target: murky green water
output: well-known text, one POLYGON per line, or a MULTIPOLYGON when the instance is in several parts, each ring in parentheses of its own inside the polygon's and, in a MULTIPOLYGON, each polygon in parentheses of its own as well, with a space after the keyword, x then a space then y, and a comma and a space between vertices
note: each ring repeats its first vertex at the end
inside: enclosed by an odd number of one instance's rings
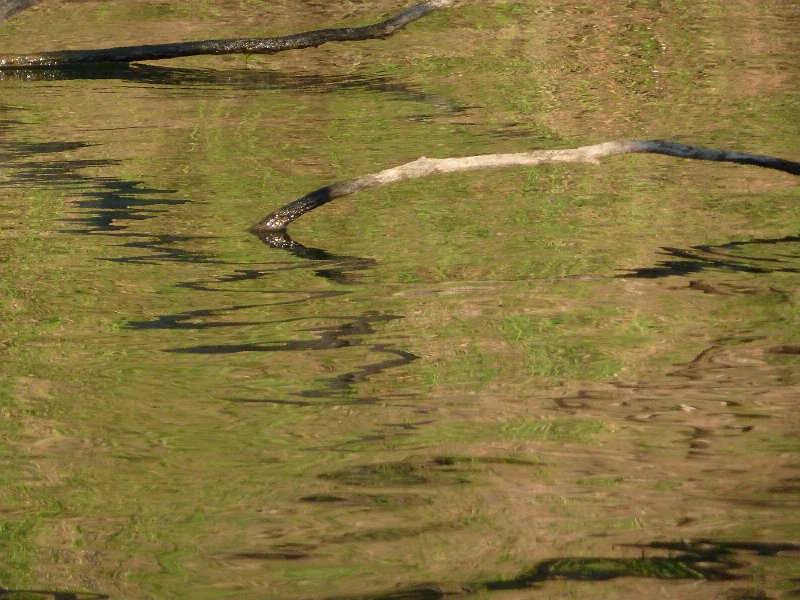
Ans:
MULTIPOLYGON (((266 247, 246 229, 269 211, 321 185, 417 158, 573 146, 617 138, 659 138, 800 159, 800 6, 792 2, 464 2, 388 40, 326 47, 273 57, 200 58, 124 68, 3 76, 0 82, 0 396, 1 420, 0 598, 304 598, 780 598, 800 590, 800 312, 800 216, 795 178, 754 168, 629 155, 602 164, 462 174, 402 183, 337 201, 297 221, 290 232, 303 247, 290 251, 266 247)), ((2 52, 198 38, 273 34, 377 19, 401 8, 399 3, 52 1, 0 25, 2 52)))

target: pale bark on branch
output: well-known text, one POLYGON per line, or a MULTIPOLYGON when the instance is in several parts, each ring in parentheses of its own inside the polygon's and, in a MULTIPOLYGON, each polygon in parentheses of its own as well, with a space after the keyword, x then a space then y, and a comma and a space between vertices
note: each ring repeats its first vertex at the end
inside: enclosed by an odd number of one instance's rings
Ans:
POLYGON ((408 163, 357 178, 341 181, 314 191, 276 210, 251 227, 255 233, 284 231, 291 222, 306 213, 333 200, 356 192, 402 180, 413 179, 441 173, 448 173, 481 169, 565 163, 583 163, 598 164, 600 158, 615 155, 635 153, 652 153, 699 160, 729 162, 759 166, 800 176, 800 162, 760 155, 686 145, 660 140, 622 140, 569 149, 541 150, 521 153, 481 155, 438 159, 423 157, 408 163))
POLYGON ((83 50, 65 50, 13 56, 0 56, 0 69, 37 67, 48 68, 94 63, 128 63, 136 61, 167 59, 199 55, 248 54, 272 54, 285 51, 319 46, 328 42, 341 42, 388 38, 404 27, 430 13, 453 4, 459 0, 424 0, 381 22, 366 26, 317 30, 278 37, 210 40, 83 50))

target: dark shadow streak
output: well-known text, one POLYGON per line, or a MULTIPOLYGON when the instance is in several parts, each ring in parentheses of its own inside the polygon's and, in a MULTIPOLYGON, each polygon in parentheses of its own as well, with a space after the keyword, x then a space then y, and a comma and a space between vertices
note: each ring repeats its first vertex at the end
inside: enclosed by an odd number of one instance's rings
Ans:
POLYGON ((298 560, 310 556, 310 552, 314 549, 313 546, 300 544, 286 544, 272 547, 269 550, 257 552, 243 552, 234 554, 229 558, 239 560, 247 560, 251 561, 256 560, 260 561, 269 560, 298 560))
POLYGON ((800 236, 787 236, 780 238, 768 238, 745 241, 736 241, 714 246, 708 245, 697 245, 685 249, 669 247, 662 248, 662 253, 672 259, 661 261, 656 267, 642 267, 617 276, 621 278, 656 278, 672 276, 682 276, 710 270, 759 274, 774 273, 800 273, 800 246, 796 246, 797 252, 767 257, 748 255, 745 251, 750 247, 768 246, 782 244, 800 244, 800 236))
POLYGON ((210 254, 183 249, 180 245, 190 241, 199 240, 208 240, 213 238, 209 236, 180 236, 167 234, 157 235, 149 234, 120 233, 116 234, 98 234, 102 235, 112 235, 116 238, 139 238, 140 240, 117 245, 123 248, 131 248, 139 250, 150 250, 151 254, 136 254, 124 257, 108 257, 101 259, 107 261, 128 264, 157 265, 169 262, 200 264, 227 264, 216 260, 210 254))
MULTIPOLYGON (((174 353, 223 354, 246 352, 270 352, 331 350, 362 345, 358 337, 375 333, 372 323, 385 322, 399 318, 393 315, 382 315, 375 313, 369 313, 339 326, 307 330, 316 334, 316 339, 270 343, 203 346, 165 350, 174 353)), ((384 343, 366 346, 371 353, 389 354, 398 357, 368 364, 334 377, 317 380, 324 388, 301 391, 295 394, 299 398, 317 399, 346 396, 351 393, 354 386, 370 377, 389 369, 404 366, 419 358, 412 353, 392 348, 384 343)), ((272 399, 257 399, 231 398, 233 402, 252 403, 292 404, 302 406, 313 405, 309 400, 291 401, 272 399)), ((366 404, 377 402, 378 398, 368 397, 346 399, 347 403, 366 404)))
POLYGON ((82 149, 93 145, 85 142, 59 141, 40 143, 21 142, 7 139, 7 131, 23 123, 17 119, 0 120, 0 155, 5 177, 0 186, 33 186, 45 189, 60 189, 73 190, 77 200, 72 203, 86 216, 69 217, 62 221, 73 224, 71 228, 60 229, 60 233, 92 235, 107 235, 117 237, 132 237, 138 240, 124 244, 122 248, 149 249, 155 253, 144 257, 139 253, 129 257, 107 258, 116 262, 151 264, 168 260, 183 262, 212 262, 209 256, 174 247, 187 241, 206 238, 198 236, 180 236, 125 233, 127 222, 156 218, 168 210, 155 207, 181 205, 191 201, 162 197, 176 192, 173 190, 144 187, 141 181, 128 181, 106 177, 94 177, 79 172, 84 169, 118 165, 119 161, 105 159, 95 160, 57 158, 58 154, 82 149))
MULTIPOLYGON (((353 397, 353 389, 355 385, 366 380, 370 377, 387 370, 404 366, 420 358, 409 352, 391 348, 385 345, 372 345, 367 347, 370 352, 392 354, 398 357, 364 365, 335 377, 318 379, 317 383, 324 385, 323 389, 314 389, 295 392, 294 396, 310 400, 287 400, 268 398, 229 398, 229 401, 244 404, 277 404, 301 406, 315 406, 319 404, 318 400, 330 399, 335 398, 337 404, 358 405, 376 404, 382 399, 374 396, 359 396, 353 397)), ((351 345, 348 341, 341 346, 335 346, 335 348, 351 345)), ((289 349, 283 346, 281 350, 289 349)))
POLYGON ((559 558, 539 562, 531 569, 511 579, 495 580, 453 585, 443 585, 432 583, 419 584, 381 593, 326 597, 325 600, 428 600, 466 596, 481 592, 486 593, 540 588, 549 581, 558 580, 591 581, 599 582, 624 577, 648 578, 671 580, 732 581, 746 578, 742 573, 749 565, 744 553, 750 553, 764 557, 773 557, 782 553, 800 554, 800 544, 759 542, 717 542, 706 540, 694 540, 686 542, 657 542, 627 546, 641 551, 641 556, 636 558, 599 557, 559 558), (645 556, 649 552, 659 552, 659 556, 645 556))
POLYGON ((348 337, 373 334, 372 323, 391 321, 402 317, 391 315, 383 315, 373 312, 369 312, 359 317, 340 317, 354 319, 339 326, 304 330, 316 334, 316 338, 311 340, 304 340, 247 344, 209 345, 165 350, 166 352, 196 354, 230 354, 244 352, 305 351, 310 350, 324 350, 359 345, 348 337))
MULTIPOLYGON (((197 346, 193 347, 169 349, 165 352, 196 354, 227 354, 247 352, 323 351, 351 347, 365 346, 359 338, 376 333, 372 324, 394 320, 401 317, 370 312, 360 317, 348 317, 353 320, 338 326, 306 330, 315 334, 315 339, 264 343, 197 346)), ((349 397, 356 385, 381 372, 409 364, 420 357, 409 352, 391 347, 387 344, 366 345, 366 349, 371 353, 392 355, 396 357, 370 363, 336 376, 316 380, 324 387, 297 392, 295 396, 305 399, 317 399, 336 398, 349 404, 370 404, 380 401, 374 397, 349 397)), ((268 398, 230 398, 231 402, 258 404, 288 404, 302 406, 309 406, 317 403, 308 400, 291 401, 268 398)))
MULTIPOLYGON (((295 393, 300 398, 315 399, 337 397, 337 402, 351 404, 371 404, 380 400, 373 397, 350 397, 354 386, 371 376, 389 369, 406 365, 419 357, 411 353, 393 348, 386 344, 364 344, 360 337, 375 334, 373 324, 402 318, 398 316, 369 312, 360 316, 325 318, 349 320, 339 326, 315 328, 304 330, 314 334, 314 339, 236 344, 215 344, 165 349, 165 352, 181 354, 230 354, 253 352, 319 351, 350 347, 363 346, 371 353, 389 354, 395 357, 364 365, 337 376, 316 380, 322 387, 295 393)), ((178 283, 180 287, 201 291, 223 291, 230 294, 229 284, 268 278, 287 270, 312 269, 316 275, 342 285, 352 284, 355 279, 353 273, 371 268, 377 262, 373 259, 349 256, 339 256, 320 249, 307 248, 284 236, 272 247, 286 251, 303 261, 274 262, 268 269, 239 269, 207 281, 178 283)), ((346 290, 314 290, 310 291, 277 289, 272 293, 294 295, 292 299, 260 304, 244 304, 214 309, 202 309, 158 316, 149 321, 131 321, 127 326, 133 329, 209 330, 226 327, 267 326, 276 321, 224 321, 225 317, 233 311, 250 310, 260 307, 306 302, 310 300, 347 294, 346 290)), ((229 398, 231 402, 257 404, 279 404, 306 406, 319 404, 309 400, 292 400, 261 398, 229 398)), ((166 257, 162 256, 125 259, 125 262, 158 262, 166 257)), ((281 323, 298 322, 306 319, 297 318, 277 321, 281 323)), ((262 287, 256 291, 260 294, 270 291, 262 287)), ((145 246, 138 242, 127 245, 145 246)), ((171 259, 181 260, 172 253, 171 259)))
POLYGON ((213 89, 246 91, 273 90, 299 91, 309 93, 329 93, 335 91, 355 90, 386 94, 400 100, 432 104, 440 113, 461 114, 471 107, 459 105, 448 99, 417 90, 410 86, 393 81, 391 77, 384 75, 331 75, 286 73, 262 68, 255 69, 198 69, 146 64, 99 64, 79 65, 54 69, 17 69, 0 71, 0 80, 45 81, 80 80, 109 80, 124 81, 142 85, 172 87, 176 93, 195 93, 199 89, 213 89))
POLYGON ((294 240, 286 231, 276 232, 260 232, 250 231, 266 245, 272 248, 284 250, 299 258, 308 260, 323 261, 333 263, 339 263, 340 266, 328 266, 314 271, 319 276, 341 284, 349 284, 354 282, 351 272, 365 270, 373 267, 376 263, 375 259, 332 254, 324 250, 306 246, 294 240))
POLYGON ((6 598, 10 600, 106 600, 111 597, 106 594, 102 594, 83 592, 55 591, 50 590, 22 589, 4 589, 0 588, 0 600, 6 598))
MULTIPOLYGON (((350 391, 355 384, 362 382, 373 376, 389 369, 403 367, 418 359, 418 356, 406 351, 391 348, 383 344, 367 346, 370 352, 396 355, 398 358, 381 361, 362 366, 355 370, 330 378, 324 378, 317 381, 328 386, 326 390, 310 390, 299 392, 298 396, 308 398, 325 398, 350 391)), ((377 402, 381 399, 374 397, 358 398, 360 404, 377 402)))
MULTIPOLYGON (((127 222, 153 218, 166 211, 153 208, 159 205, 173 206, 190 202, 186 200, 158 197, 175 191, 144 187, 142 182, 90 176, 77 172, 82 169, 118 164, 108 160, 32 160, 39 155, 75 151, 90 145, 83 142, 18 143, 0 138, 0 153, 10 174, 9 184, 39 185, 43 187, 75 189, 78 199, 76 204, 86 215, 65 220, 79 226, 60 231, 66 233, 111 236, 123 241, 118 247, 138 250, 133 256, 109 257, 101 259, 125 264, 158 265, 166 262, 220 264, 212 255, 184 249, 187 242, 208 238, 199 236, 153 235, 125 231, 127 222)), ((304 260, 299 266, 295 261, 280 263, 269 269, 241 269, 214 279, 216 284, 230 284, 267 277, 284 270, 312 268, 317 276, 341 285, 353 284, 353 273, 371 268, 375 263, 375 259, 335 255, 323 250, 304 247, 285 236, 274 246, 304 260)), ((321 350, 363 345, 355 336, 375 334, 372 323, 394 320, 397 316, 368 313, 338 327, 311 330, 318 336, 315 340, 229 345, 213 345, 171 349, 166 352, 205 354, 321 350)), ((224 318, 233 311, 250 309, 267 305, 240 304, 227 308, 203 309, 159 316, 149 321, 133 321, 127 325, 132 329, 178 329, 202 330, 268 324, 257 321, 226 322, 224 318)), ((370 352, 394 355, 388 359, 365 365, 335 377, 320 380, 323 388, 298 393, 301 398, 319 398, 350 394, 354 385, 379 372, 409 363, 418 357, 382 344, 366 345, 370 352)), ((341 290, 305 292, 276 290, 278 294, 303 294, 300 301, 347 293, 341 290)), ((184 282, 177 285, 190 289, 217 291, 206 283, 184 282)), ((123 69, 127 73, 162 73, 163 69, 150 69, 137 66, 123 69)), ((21 123, 15 120, 0 120, 0 134, 21 123)), ((347 402, 372 403, 376 398, 348 398, 347 402)), ((279 303, 297 303, 297 298, 279 303)), ((241 403, 262 401, 240 399, 241 403)))
MULTIPOLYGON (((20 148, 8 148, 9 144, 3 149, 6 150, 5 167, 13 172, 3 185, 34 185, 52 189, 77 188, 84 186, 88 180, 85 176, 75 172, 80 169, 118 165, 119 161, 105 159, 99 160, 52 160, 45 162, 19 160, 20 148)), ((33 150, 26 156, 71 151, 69 147, 60 147, 59 143, 51 144, 37 144, 41 149, 33 150)))
MULTIPOLYGON (((219 276, 211 280, 182 282, 178 283, 177 287, 199 291, 222 292, 230 293, 236 290, 220 286, 227 284, 233 284, 245 281, 253 281, 271 277, 283 272, 297 270, 307 270, 313 266, 292 261, 275 261, 270 263, 268 268, 250 269, 234 269, 232 273, 219 276)), ((293 290, 275 289, 274 292, 280 294, 303 294, 304 299, 332 297, 349 293, 343 290, 293 290)), ((292 300, 272 303, 274 305, 294 303, 298 300, 292 300)), ((352 283, 350 274, 345 274, 346 283, 352 283)), ((261 288, 257 291, 261 293, 265 290, 261 288)), ((314 273, 321 276, 319 272, 314 273)))
POLYGON ((64 233, 89 233, 118 231, 127 227, 116 223, 121 221, 144 220, 159 216, 165 211, 151 209, 155 206, 176 206, 186 204, 190 200, 158 198, 152 199, 139 197, 156 194, 175 193, 175 191, 146 188, 141 187, 142 182, 111 179, 98 179, 102 184, 102 189, 95 191, 87 191, 81 194, 81 199, 74 204, 79 208, 89 213, 87 217, 65 219, 65 221, 85 224, 86 229, 72 230, 63 230, 64 233))
POLYGON ((126 324, 126 328, 133 329, 146 330, 150 329, 199 330, 224 327, 238 327, 269 323, 265 321, 229 321, 196 323, 191 321, 198 319, 205 319, 224 316, 234 311, 261 308, 270 304, 253 304, 251 305, 240 305, 215 309, 202 309, 169 315, 161 315, 150 321, 131 321, 126 324))
POLYGON ((742 542, 715 542, 711 540, 700 539, 689 542, 652 542, 646 545, 638 544, 630 547, 641 548, 664 549, 672 551, 687 552, 698 556, 698 560, 716 561, 724 557, 729 556, 738 551, 744 551, 751 552, 760 556, 766 556, 773 557, 783 552, 800 553, 800 543, 742 542))
MULTIPOLYGON (((167 349, 166 352, 192 354, 232 354, 246 352, 320 351, 365 345, 359 337, 374 334, 373 324, 403 318, 399 316, 368 312, 361 316, 345 317, 352 320, 339 326, 318 328, 307 330, 315 334, 315 339, 240 344, 208 345, 167 349)), ((368 364, 336 376, 316 380, 324 387, 297 392, 295 396, 312 399, 335 398, 337 402, 351 404, 370 404, 380 401, 374 397, 351 397, 354 386, 372 376, 389 369, 406 365, 419 358, 412 353, 393 348, 386 344, 372 344, 365 347, 372 353, 390 354, 396 357, 368 364)), ((315 274, 338 284, 353 284, 352 272, 369 269, 377 263, 374 259, 335 255, 323 250, 304 246, 291 239, 287 233, 258 236, 264 243, 272 248, 282 250, 306 261, 313 261, 323 268, 311 267, 315 274)), ((251 270, 240 270, 233 274, 217 278, 216 282, 222 284, 261 278, 272 275, 275 271, 251 270)), ((319 403, 305 400, 290 400, 267 398, 229 398, 233 402, 247 404, 281 404, 301 406, 311 406, 319 403)), ((191 325, 181 325, 192 313, 159 317, 155 323, 166 326, 191 327, 191 325)), ((308 270, 309 266, 306 262, 299 264, 292 262, 281 266, 278 270, 301 268, 308 270)), ((186 283, 181 285, 195 289, 212 290, 208 283, 186 283)), ((323 293, 339 295, 347 292, 334 290, 323 293)), ((139 322, 137 326, 141 327, 147 324, 139 322)))

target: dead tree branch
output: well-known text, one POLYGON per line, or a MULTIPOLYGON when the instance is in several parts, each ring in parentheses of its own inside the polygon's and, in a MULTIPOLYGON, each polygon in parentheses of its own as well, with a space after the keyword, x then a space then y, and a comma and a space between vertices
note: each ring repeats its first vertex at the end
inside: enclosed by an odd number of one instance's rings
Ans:
POLYGON ((447 173, 480 169, 564 163, 583 163, 598 164, 600 158, 613 155, 636 153, 652 153, 699 160, 729 162, 752 165, 773 169, 800 176, 800 163, 767 156, 692 146, 659 140, 623 140, 570 149, 544 150, 507 154, 493 154, 439 159, 423 157, 405 164, 360 177, 335 183, 312 192, 269 214, 251 228, 252 232, 283 232, 290 223, 304 214, 335 199, 360 191, 402 180, 419 178, 440 173, 447 173))
POLYGON ((85 50, 65 50, 15 56, 0 56, 0 69, 37 67, 42 68, 68 66, 91 63, 128 63, 136 61, 167 59, 199 55, 248 54, 272 54, 288 50, 316 47, 329 42, 359 41, 373 39, 386 39, 412 22, 432 12, 453 4, 458 0, 425 0, 382 22, 361 27, 324 29, 271 38, 251 38, 197 41, 85 50))

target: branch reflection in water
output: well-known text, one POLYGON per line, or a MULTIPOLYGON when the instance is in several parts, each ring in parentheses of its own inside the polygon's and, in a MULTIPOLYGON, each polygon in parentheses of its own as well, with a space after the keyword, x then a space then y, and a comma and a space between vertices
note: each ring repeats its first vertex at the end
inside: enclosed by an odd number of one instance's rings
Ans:
MULTIPOLYGON (((365 345, 370 354, 389 354, 391 358, 361 365, 344 373, 317 381, 323 387, 297 392, 298 397, 310 399, 317 399, 349 397, 347 404, 367 404, 377 402, 378 397, 352 397, 356 385, 370 377, 392 368, 402 367, 416 360, 418 356, 387 343, 365 344, 364 338, 375 334, 374 325, 403 318, 397 315, 368 311, 361 315, 330 317, 344 322, 336 326, 312 328, 305 330, 314 334, 314 338, 309 340, 295 340, 242 344, 218 344, 169 349, 167 352, 193 354, 222 354, 246 352, 320 351, 365 345)), ((375 263, 375 259, 331 254, 324 250, 307 247, 293 240, 285 232, 280 234, 268 233, 257 236, 268 246, 287 251, 296 257, 318 263, 312 267, 316 275, 338 284, 352 284, 354 280, 353 273, 371 268, 375 263)), ((162 318, 159 322, 168 326, 186 327, 184 321, 196 315, 192 314, 166 319, 162 318)), ((288 403, 284 400, 257 398, 235 398, 235 402, 254 403, 288 403)), ((264 276, 265 272, 251 272, 249 278, 264 276)), ((312 401, 303 400, 298 402, 288 402, 302 405, 313 404, 312 401)), ((137 327, 152 327, 154 324, 138 323, 137 327)))
POLYGON ((140 64, 99 64, 91 66, 76 66, 46 69, 0 71, 0 81, 23 81, 27 83, 41 81, 121 81, 144 87, 157 87, 174 96, 195 96, 198 90, 214 89, 223 92, 235 92, 239 93, 272 90, 318 94, 346 91, 356 91, 383 95, 392 100, 428 104, 443 113, 454 115, 465 113, 469 107, 451 98, 446 97, 383 74, 354 73, 338 75, 309 72, 299 73, 274 70, 261 65, 256 69, 209 69, 140 64))
MULTIPOLYGON (((688 580, 731 581, 745 579, 742 572, 750 562, 749 555, 766 556, 790 556, 800 554, 800 545, 794 544, 744 541, 718 542, 699 539, 687 541, 652 542, 647 544, 628 545, 628 552, 635 551, 639 556, 627 558, 607 557, 558 558, 538 562, 529 570, 509 579, 444 585, 436 584, 419 584, 378 593, 328 597, 324 600, 434 600, 500 593, 511 590, 540 589, 547 581, 601 581, 622 578, 649 578, 670 581, 688 580)), ((762 598, 757 590, 742 588, 736 598, 762 598)))
POLYGON ((742 241, 732 241, 722 244, 710 245, 702 244, 685 248, 663 247, 661 253, 668 258, 659 262, 657 266, 637 268, 618 277, 632 277, 648 279, 680 275, 696 274, 710 270, 759 274, 776 273, 800 273, 800 236, 793 235, 777 238, 767 238, 742 241))

